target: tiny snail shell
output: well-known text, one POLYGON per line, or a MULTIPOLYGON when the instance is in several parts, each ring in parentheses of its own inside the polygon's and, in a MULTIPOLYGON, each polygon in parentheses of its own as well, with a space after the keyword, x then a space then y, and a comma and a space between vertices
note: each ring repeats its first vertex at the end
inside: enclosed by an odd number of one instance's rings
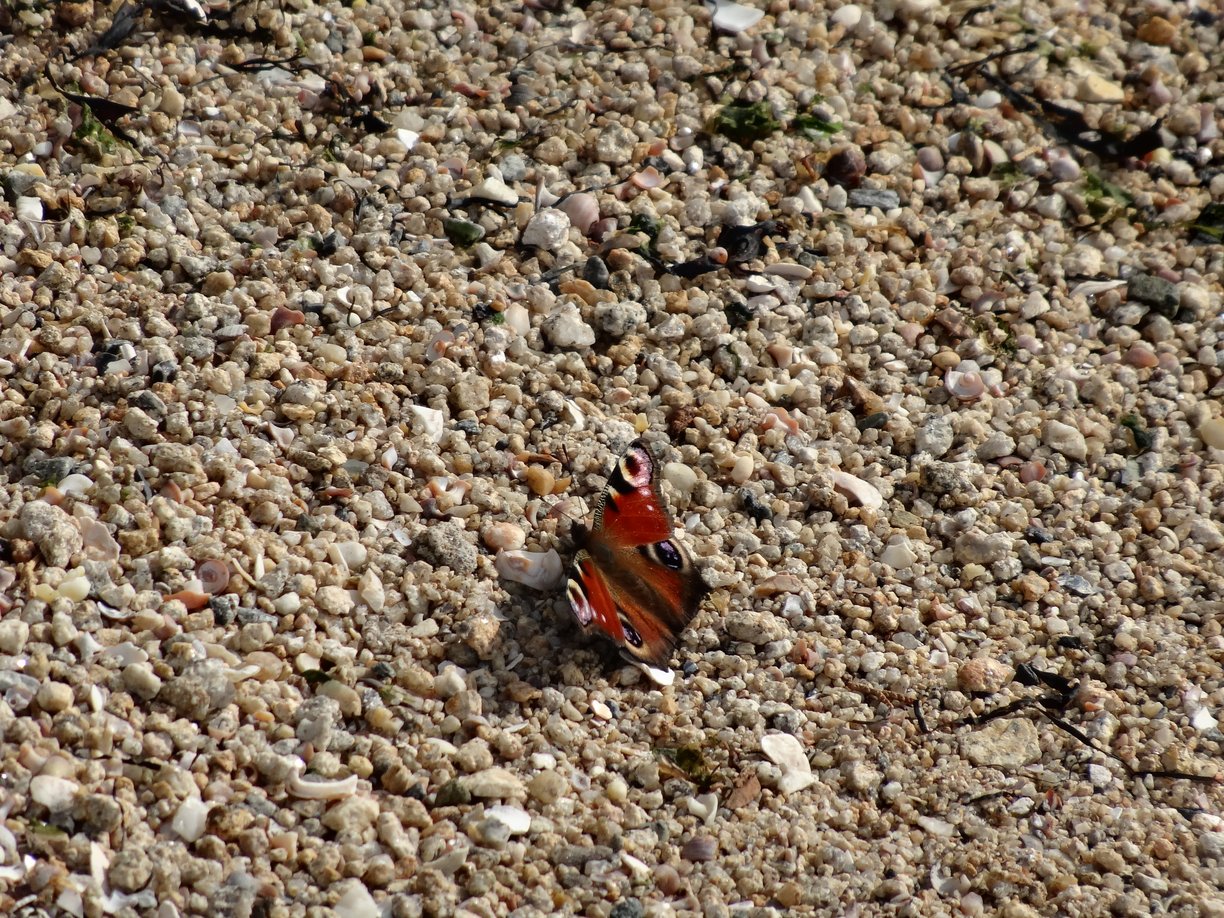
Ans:
POLYGON ((197 567, 196 574, 201 583, 205 593, 212 595, 224 592, 230 582, 230 572, 228 563, 218 560, 206 560, 197 567))

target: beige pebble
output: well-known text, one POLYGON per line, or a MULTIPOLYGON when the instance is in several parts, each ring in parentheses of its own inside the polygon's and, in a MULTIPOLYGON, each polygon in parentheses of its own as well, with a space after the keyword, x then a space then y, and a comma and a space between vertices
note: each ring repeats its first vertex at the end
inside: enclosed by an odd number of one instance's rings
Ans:
POLYGON ((1218 449, 1224 449, 1224 418, 1213 418, 1200 426, 1198 432, 1201 439, 1207 446, 1218 449))
POLYGON ((527 469, 526 480, 528 485, 532 492, 538 496, 544 496, 552 493, 555 483, 555 477, 546 469, 536 466, 532 466, 527 469))
POLYGON ((986 658, 980 658, 968 661, 961 665, 957 675, 958 687, 963 691, 975 693, 991 693, 998 692, 1010 682, 1014 672, 1013 668, 998 660, 986 658))
POLYGON ((49 713, 59 713, 70 707, 73 701, 73 692, 71 687, 65 684, 57 682, 45 682, 40 687, 37 694, 37 701, 40 708, 49 713))
POLYGON ((525 534, 522 528, 512 523, 502 521, 489 524, 482 529, 481 537, 486 546, 494 550, 517 550, 522 548, 525 543, 525 534))

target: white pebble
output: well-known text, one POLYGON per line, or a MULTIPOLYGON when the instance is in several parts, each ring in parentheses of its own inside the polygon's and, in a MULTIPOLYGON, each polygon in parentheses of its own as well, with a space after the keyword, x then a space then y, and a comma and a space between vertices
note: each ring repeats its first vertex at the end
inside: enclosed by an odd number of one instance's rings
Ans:
POLYGON ((375 901, 367 888, 361 881, 354 879, 349 881, 349 886, 331 909, 342 918, 379 918, 384 913, 375 901))
POLYGON ((71 807, 79 791, 79 785, 73 780, 53 775, 38 775, 30 780, 30 795, 34 801, 54 813, 59 813, 71 807))
POLYGON ((508 805, 496 805, 486 809, 485 814, 488 818, 495 820, 505 826, 512 835, 521 834, 528 832, 531 824, 531 815, 519 807, 508 805))
POLYGON ((172 830, 187 843, 192 843, 200 839, 203 835, 206 827, 208 814, 210 807, 197 797, 192 796, 184 799, 177 809, 171 823, 172 830))
POLYGON ((662 472, 664 478, 678 492, 685 495, 691 494, 697 483, 698 478, 696 472, 686 464, 677 462, 671 462, 664 465, 662 472))
POLYGON ((63 494, 78 498, 83 497, 93 485, 92 480, 83 474, 75 473, 66 476, 58 482, 57 487, 63 494))
POLYGON ((385 606, 386 596, 382 581, 373 570, 368 570, 359 578, 357 592, 362 601, 374 612, 381 612, 385 606))
POLYGON ((754 470, 755 465, 751 456, 741 455, 736 458, 736 460, 730 472, 730 477, 734 483, 742 485, 750 479, 754 470))
POLYGON ((869 509, 879 509, 883 504, 883 497, 875 487, 867 482, 855 476, 834 468, 830 473, 835 490, 853 499, 860 505, 869 509))
POLYGON ((319 357, 328 363, 337 364, 347 363, 348 357, 347 351, 343 346, 329 342, 322 342, 317 345, 317 352, 319 357))
POLYGON ((831 19, 834 24, 841 25, 847 29, 852 29, 860 23, 863 14, 861 8, 854 4, 848 4, 839 8, 832 14, 831 19))
POLYGON ((536 213, 529 221, 522 234, 521 240, 523 245, 534 246, 552 252, 568 240, 571 223, 569 216, 564 212, 555 208, 547 208, 536 213))
POLYGON ((434 443, 439 443, 444 429, 445 416, 442 411, 422 406, 411 406, 409 410, 414 418, 416 428, 434 443))
POLYGON ((358 569, 365 565, 368 555, 367 549, 357 541, 345 541, 343 542, 331 543, 328 547, 328 553, 334 563, 352 570, 358 569))

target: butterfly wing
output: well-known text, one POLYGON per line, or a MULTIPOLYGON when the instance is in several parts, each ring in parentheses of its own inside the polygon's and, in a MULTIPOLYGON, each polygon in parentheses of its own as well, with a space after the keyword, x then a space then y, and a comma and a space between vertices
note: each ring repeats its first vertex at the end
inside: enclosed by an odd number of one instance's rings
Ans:
POLYGON ((577 557, 566 591, 577 619, 584 628, 597 627, 639 660, 658 666, 666 666, 681 631, 695 615, 708 590, 684 546, 673 539, 673 522, 664 504, 658 483, 656 463, 642 440, 635 440, 617 463, 596 512, 593 527, 577 557))

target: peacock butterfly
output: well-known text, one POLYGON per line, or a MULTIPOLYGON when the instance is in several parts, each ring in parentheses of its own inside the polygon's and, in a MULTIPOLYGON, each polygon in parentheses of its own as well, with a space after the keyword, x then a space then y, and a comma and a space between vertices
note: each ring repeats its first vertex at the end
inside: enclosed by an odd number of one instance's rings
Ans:
POLYGON ((656 667, 666 667, 679 635, 698 610, 709 590, 683 545, 674 539, 674 523, 664 504, 658 481, 658 466, 644 440, 634 440, 619 460, 595 511, 592 527, 575 527, 574 536, 578 549, 566 592, 576 618, 585 632, 595 628, 617 643, 633 658, 656 667))

